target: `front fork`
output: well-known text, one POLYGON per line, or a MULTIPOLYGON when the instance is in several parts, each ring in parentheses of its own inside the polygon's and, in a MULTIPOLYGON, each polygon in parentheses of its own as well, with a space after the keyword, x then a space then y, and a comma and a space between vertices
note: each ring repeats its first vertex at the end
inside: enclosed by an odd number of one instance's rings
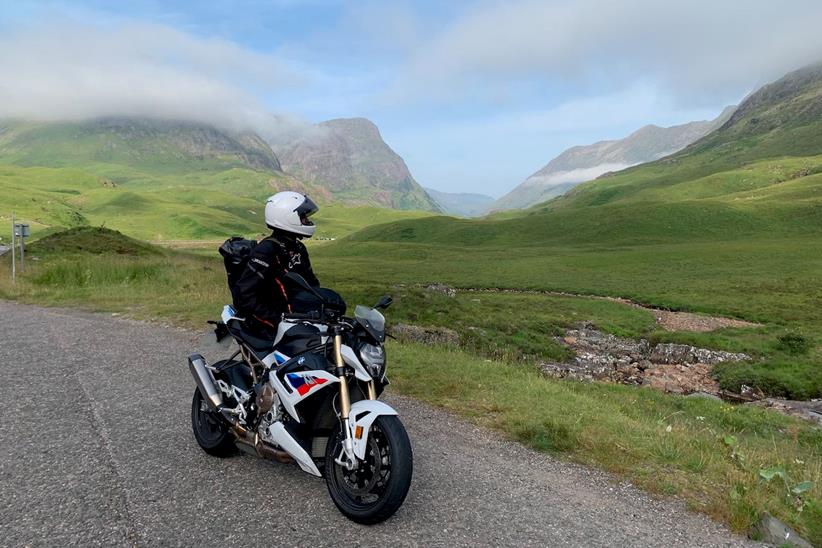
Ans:
MULTIPOLYGON (((352 435, 350 427, 350 412, 351 406, 349 389, 347 379, 345 375, 344 364, 341 351, 342 341, 342 333, 341 328, 337 327, 333 329, 333 340, 334 356, 336 368, 336 373, 338 377, 340 390, 340 404, 341 409, 340 416, 345 437, 343 441, 343 450, 335 460, 338 465, 343 466, 350 470, 357 469, 356 458, 354 452, 352 435)), ((376 400, 376 392, 373 379, 368 382, 368 398, 372 400, 376 400)))

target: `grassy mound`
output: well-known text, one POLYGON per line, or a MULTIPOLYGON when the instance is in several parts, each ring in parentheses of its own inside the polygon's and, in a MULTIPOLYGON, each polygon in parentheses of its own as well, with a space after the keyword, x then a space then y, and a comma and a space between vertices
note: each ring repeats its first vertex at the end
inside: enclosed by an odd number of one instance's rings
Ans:
POLYGON ((116 255, 141 257, 161 254, 162 252, 156 247, 125 236, 119 232, 101 227, 91 227, 85 226, 70 229, 52 234, 34 242, 29 248, 30 254, 73 254, 116 255))

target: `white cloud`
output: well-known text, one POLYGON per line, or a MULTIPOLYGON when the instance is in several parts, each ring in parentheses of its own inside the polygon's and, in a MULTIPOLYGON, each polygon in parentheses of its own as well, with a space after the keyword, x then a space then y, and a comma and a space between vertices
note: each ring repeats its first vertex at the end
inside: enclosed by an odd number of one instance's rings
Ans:
POLYGON ((549 187, 556 186, 568 183, 577 183, 592 180, 606 173, 620 171, 636 164, 611 163, 607 163, 587 168, 582 168, 573 170, 556 172, 549 175, 535 175, 530 177, 524 182, 524 186, 538 186, 549 187))
POLYGON ((424 90, 435 90, 451 98, 467 92, 473 94, 522 79, 541 78, 556 85, 584 85, 592 88, 604 82, 617 88, 641 78, 651 79, 685 101, 723 100, 808 62, 822 58, 822 33, 818 30, 822 14, 822 4, 817 0, 794 0, 788 4, 764 0, 679 0, 670 2, 655 0, 578 0, 572 3, 552 0, 490 2, 462 17, 411 60, 393 90, 410 98, 424 90))
POLYGON ((16 28, 0 37, 0 116, 42 120, 82 119, 103 116, 144 116, 203 121, 234 129, 252 129, 269 131, 276 125, 293 127, 302 124, 297 118, 269 114, 249 90, 275 90, 300 84, 300 76, 276 58, 250 51, 228 40, 198 37, 163 25, 131 22, 93 25, 62 19, 16 28))

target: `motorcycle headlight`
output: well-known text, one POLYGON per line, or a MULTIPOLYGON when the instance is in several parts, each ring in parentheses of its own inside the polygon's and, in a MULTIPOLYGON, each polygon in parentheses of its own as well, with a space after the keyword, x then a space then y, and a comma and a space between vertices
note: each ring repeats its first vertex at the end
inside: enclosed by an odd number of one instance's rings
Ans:
POLYGON ((385 371, 385 351, 383 347, 369 344, 361 344, 359 351, 360 357, 365 365, 370 375, 376 379, 381 379, 385 371))

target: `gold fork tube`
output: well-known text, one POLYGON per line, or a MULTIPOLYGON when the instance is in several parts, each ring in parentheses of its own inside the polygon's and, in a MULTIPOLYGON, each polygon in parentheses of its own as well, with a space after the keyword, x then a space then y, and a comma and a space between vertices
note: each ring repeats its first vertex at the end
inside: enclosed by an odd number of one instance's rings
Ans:
MULTIPOLYGON (((347 379, 343 373, 338 377, 340 385, 341 418, 346 422, 349 417, 351 404, 350 403, 350 397, 347 379)), ((334 355, 338 371, 342 371, 344 366, 341 351, 342 336, 340 334, 336 334, 334 338, 334 355)))

